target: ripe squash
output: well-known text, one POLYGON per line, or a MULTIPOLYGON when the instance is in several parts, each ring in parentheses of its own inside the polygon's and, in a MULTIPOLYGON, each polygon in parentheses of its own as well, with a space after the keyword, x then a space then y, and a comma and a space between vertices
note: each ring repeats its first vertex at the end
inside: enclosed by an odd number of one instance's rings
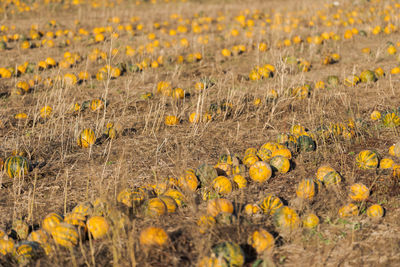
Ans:
POLYGON ((90 216, 93 211, 93 205, 89 202, 80 202, 72 209, 72 213, 78 213, 83 215, 84 216, 90 216))
POLYGON ((292 158, 292 154, 290 150, 288 148, 284 147, 285 148, 280 148, 276 150, 273 152, 272 153, 271 158, 275 157, 276 156, 282 156, 290 160, 292 158))
POLYGON ((349 196, 352 200, 357 201, 362 201, 366 200, 369 196, 370 193, 368 187, 361 183, 357 183, 350 186, 350 191, 349 196))
POLYGON ((140 240, 140 244, 145 247, 152 246, 162 246, 166 245, 169 240, 169 238, 167 234, 164 230, 164 229, 156 227, 147 227, 141 231, 139 239, 140 240))
POLYGON ((330 165, 326 164, 320 166, 317 171, 316 176, 319 181, 325 183, 327 186, 333 184, 337 184, 341 181, 341 177, 340 176, 330 165))
POLYGON ((315 184, 313 180, 314 179, 302 179, 297 186, 296 191, 296 193, 297 197, 302 199, 309 200, 313 199, 314 196, 316 192, 315 184))
POLYGON ((208 201, 207 206, 207 213, 212 216, 215 217, 220 213, 228 213, 232 214, 234 210, 234 208, 232 202, 227 199, 221 198, 219 199, 213 199, 208 201))
POLYGON ((158 197, 165 203, 165 204, 167 208, 167 212, 170 213, 174 213, 177 209, 178 207, 176 201, 171 197, 162 195, 158 197))
POLYGON ((60 215, 56 213, 50 213, 43 219, 42 223, 42 227, 49 235, 54 230, 57 225, 63 221, 63 217, 60 215))
POLYGON ((80 232, 82 229, 82 232, 80 233, 85 234, 87 231, 86 220, 86 216, 80 213, 76 213, 73 212, 66 214, 64 218, 64 222, 66 223, 75 226, 80 232))
POLYGON ((394 127, 398 127, 400 124, 400 118, 396 113, 390 112, 388 113, 386 113, 383 117, 382 122, 384 126, 394 128, 394 127))
POLYGON ((185 197, 181 192, 176 189, 170 188, 163 194, 166 196, 172 197, 175 201, 179 207, 185 205, 185 197))
POLYGON ((243 266, 245 261, 245 255, 243 251, 240 246, 236 243, 227 241, 218 244, 213 247, 212 250, 215 254, 217 258, 221 258, 220 257, 225 259, 228 265, 226 266, 243 266))
POLYGON ((232 184, 230 180, 227 177, 223 176, 217 176, 212 182, 212 186, 215 191, 219 194, 224 195, 230 194, 232 191, 232 184))
POLYGON ((132 207, 133 205, 132 194, 132 190, 128 188, 125 188, 118 193, 117 198, 117 202, 122 204, 128 207, 132 207))
POLYGON ((266 182, 272 175, 272 171, 271 166, 267 163, 262 161, 258 161, 252 165, 251 166, 249 170, 249 175, 252 180, 259 183, 266 182))
POLYGON ((379 157, 377 153, 371 150, 362 150, 357 156, 356 160, 356 164, 360 169, 364 169, 366 170, 371 169, 375 169, 378 167, 379 161, 379 157))
POLYGON ((204 163, 203 163, 196 169, 195 174, 199 179, 202 185, 207 185, 211 183, 218 175, 217 170, 211 165, 204 163))
POLYGON ((239 189, 246 188, 247 186, 247 182, 246 177, 245 179, 242 175, 238 174, 233 177, 233 180, 236 184, 239 189))
POLYGON ((15 245, 14 240, 10 238, 8 239, 0 239, 0 253, 3 255, 9 254, 13 253, 15 245))
POLYGON ((201 259, 198 264, 197 267, 223 267, 228 266, 228 264, 224 258, 221 258, 211 257, 206 256, 202 258, 201 259))
POLYGON ((257 204, 246 204, 243 209, 244 213, 247 215, 251 215, 259 213, 261 209, 260 208, 257 204))
POLYGON ((24 241, 20 243, 15 247, 15 255, 14 255, 19 265, 25 266, 29 264, 32 261, 38 258, 41 254, 42 250, 39 244, 39 243, 32 241, 24 241))
POLYGON ((270 161, 270 165, 273 171, 276 172, 284 174, 288 172, 290 168, 290 163, 289 159, 283 156, 279 155, 272 157, 270 161))
POLYGON ((390 158, 384 158, 380 161, 379 165, 379 169, 385 172, 390 171, 392 170, 394 165, 395 165, 395 162, 390 158))
POLYGON ((203 215, 198 219, 197 224, 199 228, 199 232, 203 234, 205 233, 213 227, 216 223, 216 221, 214 217, 207 215, 203 215))
POLYGON ((194 170, 190 169, 188 170, 186 170, 184 175, 180 177, 178 183, 179 183, 181 188, 187 191, 195 192, 198 187, 199 187, 200 183, 196 175, 194 170))
POLYGON ((257 153, 257 156, 263 161, 268 161, 271 157, 273 152, 278 149, 280 148, 279 144, 272 142, 268 142, 261 146, 257 153))
POLYGON ((30 241, 38 242, 43 249, 47 256, 48 255, 50 254, 52 249, 49 236, 47 234, 44 230, 40 229, 30 233, 27 240, 30 241))
POLYGON ((27 174, 31 167, 30 161, 26 158, 22 156, 11 156, 6 159, 6 160, 4 164, 4 169, 10 178, 18 177, 22 177, 27 174))
POLYGON ((359 77, 360 77, 361 82, 365 83, 369 82, 373 82, 377 81, 377 76, 376 78, 375 72, 374 72, 370 70, 366 70, 362 71, 359 77))
POLYGON ((267 195, 262 201, 260 205, 259 205, 264 214, 268 214, 273 215, 277 210, 283 206, 283 203, 280 198, 277 197, 272 195, 267 195))
POLYGON ((261 230, 257 230, 252 233, 251 234, 248 239, 248 244, 252 246, 256 251, 259 254, 265 251, 272 251, 275 245, 275 241, 273 235, 264 229, 259 229, 261 230))
POLYGON ((260 160, 257 155, 253 154, 248 154, 244 156, 243 161, 243 162, 248 168, 258 161, 260 160))
POLYGON ((276 225, 284 230, 289 230, 291 231, 297 229, 300 225, 301 222, 299 217, 295 210, 287 206, 283 206, 275 212, 274 216, 274 220, 276 225))
POLYGON ((82 130, 77 139, 77 145, 83 148, 87 148, 95 143, 96 137, 94 131, 90 129, 86 129, 82 130))
POLYGON ((309 213, 304 217, 302 221, 303 227, 308 228, 314 228, 319 224, 319 220, 318 216, 313 213, 309 213))
POLYGON ((104 238, 107 234, 108 233, 110 228, 109 224, 106 219, 102 216, 92 216, 92 217, 88 219, 86 223, 87 227, 88 230, 95 240, 104 238))
POLYGON ((151 216, 160 216, 166 213, 167 211, 167 207, 166 205, 161 199, 157 198, 151 198, 146 202, 144 206, 145 210, 145 214, 151 216))
POLYGON ((341 207, 338 212, 339 217, 343 218, 357 216, 358 214, 358 207, 354 204, 352 202, 341 207))
POLYGON ((78 230, 77 230, 75 226, 65 223, 60 223, 52 230, 51 234, 55 243, 64 247, 70 248, 75 246, 78 244, 79 236, 78 230))
POLYGON ((367 212, 367 216, 371 218, 380 218, 384 216, 384 210, 382 206, 378 204, 371 205, 373 206, 368 207, 367 212))

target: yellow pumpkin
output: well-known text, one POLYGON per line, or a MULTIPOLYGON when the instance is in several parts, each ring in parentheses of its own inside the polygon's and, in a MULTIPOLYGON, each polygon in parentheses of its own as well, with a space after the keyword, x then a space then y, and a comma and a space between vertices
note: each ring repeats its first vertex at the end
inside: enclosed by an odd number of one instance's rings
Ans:
POLYGON ((27 240, 29 241, 33 241, 39 243, 47 255, 48 255, 51 253, 52 247, 51 249, 50 239, 46 232, 40 229, 32 232, 31 232, 27 240))
POLYGON ((282 156, 290 160, 292 158, 292 154, 290 150, 287 148, 282 148, 278 149, 272 152, 271 157, 272 158, 276 156, 282 156))
POLYGON ((395 163, 392 159, 388 158, 384 158, 380 161, 379 168, 379 169, 384 170, 392 169, 395 164, 395 163))
POLYGON ((165 119, 165 124, 169 126, 174 126, 179 124, 179 120, 176 116, 170 115, 168 116, 166 116, 165 119))
POLYGON ((222 162, 218 162, 214 167, 217 171, 218 173, 223 174, 228 176, 232 174, 232 165, 231 165, 228 163, 222 162))
POLYGON ((316 177, 317 175, 317 180, 324 183, 327 186, 339 184, 341 181, 341 176, 329 165, 322 165, 317 171, 316 177))
POLYGON ((309 200, 313 199, 316 190, 314 181, 311 179, 304 179, 298 183, 296 190, 296 194, 298 198, 309 200))
POLYGON ((214 217, 207 215, 203 215, 198 219, 197 224, 199 228, 199 232, 203 234, 205 233, 216 224, 216 221, 214 217))
POLYGON ((271 234, 267 231, 263 229, 259 229, 261 230, 257 230, 252 233, 251 234, 248 239, 248 244, 252 246, 256 251, 259 254, 265 251, 272 251, 275 245, 275 241, 273 235, 271 234))
POLYGON ((312 213, 309 213, 304 217, 302 221, 303 227, 308 228, 314 228, 319 224, 319 220, 318 216, 312 213))
POLYGON ((226 260, 222 257, 218 257, 218 258, 213 256, 211 257, 206 256, 202 258, 201 259, 198 264, 197 267, 223 267, 228 266, 226 260))
POLYGON ((77 145, 83 148, 87 148, 95 143, 96 137, 94 131, 90 129, 86 129, 82 130, 77 139, 77 145))
POLYGON ((46 119, 50 117, 52 113, 53 109, 49 106, 44 106, 40 111, 40 116, 44 119, 46 119))
POLYGON ((158 197, 164 202, 167 208, 167 212, 169 213, 173 213, 178 209, 176 201, 171 197, 162 195, 158 197))
POLYGON ((246 148, 245 155, 256 155, 257 153, 257 149, 252 147, 251 147, 247 149, 246 148))
POLYGON ((184 175, 180 177, 178 182, 183 189, 194 192, 199 186, 199 181, 193 170, 186 170, 184 175))
POLYGON ((72 213, 78 213, 83 215, 84 216, 88 216, 92 213, 93 209, 93 205, 89 202, 80 202, 72 209, 72 213))
POLYGON ((212 186, 215 191, 222 195, 226 195, 231 193, 232 191, 232 184, 230 180, 227 177, 223 176, 217 176, 212 182, 212 186))
POLYGON ((297 229, 300 225, 300 219, 298 215, 295 210, 287 206, 283 206, 275 212, 274 217, 275 222, 277 226, 285 230, 293 230, 297 229))
POLYGON ((179 191, 175 189, 171 188, 164 193, 165 196, 168 196, 174 199, 178 206, 180 207, 185 204, 185 198, 183 194, 179 191))
POLYGON ((381 117, 381 113, 379 111, 375 110, 371 113, 370 118, 372 119, 370 120, 376 121, 380 119, 381 117))
POLYGON ((6 239, 0 239, 0 252, 2 255, 11 254, 13 253, 15 244, 13 240, 13 239, 9 238, 11 239, 4 240, 6 239))
POLYGON ((304 127, 301 125, 293 125, 290 129, 290 133, 293 135, 297 136, 306 135, 306 132, 305 127, 304 127))
POLYGON ((233 180, 237 185, 239 189, 246 188, 247 186, 247 182, 246 177, 245 179, 242 175, 238 174, 233 177, 233 180))
POLYGON ((164 229, 156 227, 147 227, 141 231, 139 239, 141 245, 146 247, 149 246, 162 246, 166 245, 169 239, 168 235, 167 234, 164 230, 164 229))
POLYGON ((384 216, 384 210, 381 205, 377 204, 371 205, 373 206, 368 207, 367 212, 367 216, 371 218, 380 218, 384 216))
POLYGON ((167 207, 166 205, 161 199, 157 198, 152 198, 148 200, 145 206, 145 212, 147 215, 154 216, 159 216, 165 214, 167 211, 167 207))
POLYGON ((357 216, 358 214, 358 207, 354 204, 352 202, 341 207, 338 212, 339 217, 343 218, 357 216))
POLYGON ((356 161, 356 165, 361 169, 375 169, 377 168, 379 163, 379 159, 377 153, 370 150, 362 150, 357 156, 356 161))
POLYGON ((247 154, 243 159, 243 163, 248 167, 252 166, 252 165, 258 161, 259 161, 259 159, 257 155, 253 154, 247 154))
POLYGON ((127 188, 124 189, 118 193, 117 198, 117 202, 121 203, 128 207, 132 207, 133 202, 132 197, 132 190, 127 188))
POLYGON ((75 226, 78 230, 82 230, 81 234, 85 234, 87 229, 86 224, 86 216, 80 213, 75 213, 71 212, 71 213, 66 214, 64 218, 64 222, 71 225, 75 226))
POLYGON ((86 223, 87 225, 87 227, 90 233, 93 237, 95 239, 101 239, 105 237, 109 231, 110 227, 107 221, 104 217, 100 216, 92 216, 92 217, 88 219, 86 223))
POLYGON ((367 199, 368 198, 370 193, 368 187, 361 183, 357 183, 350 186, 350 191, 349 196, 352 200, 357 201, 363 201, 367 199))
POLYGON ((257 153, 257 156, 263 161, 268 161, 271 157, 273 152, 279 149, 280 148, 279 144, 272 142, 268 142, 261 146, 257 153))
POLYGON ((246 215, 250 215, 257 214, 260 210, 259 206, 255 204, 246 204, 244 207, 244 212, 246 215))
POLYGON ((42 227, 48 234, 52 234, 51 233, 57 225, 63 221, 63 217, 60 215, 56 213, 50 213, 43 219, 42 223, 42 227))
POLYGON ((251 166, 249 170, 249 175, 252 180, 259 183, 266 182, 272 175, 272 170, 269 164, 260 160, 252 165, 251 166))
POLYGON ((99 99, 93 99, 90 103, 90 109, 93 111, 97 111, 105 107, 103 106, 105 105, 103 100, 99 99))
POLYGON ((70 248, 75 246, 78 244, 79 236, 78 230, 73 226, 69 224, 65 223, 60 223, 52 230, 51 234, 55 243, 64 247, 66 247, 70 248))
POLYGON ((262 201, 260 205, 259 205, 264 214, 268 214, 273 215, 276 211, 277 210, 283 206, 281 199, 273 195, 267 195, 262 201))
POLYGON ((234 210, 234 208, 232 202, 227 199, 221 198, 219 199, 213 199, 208 201, 207 206, 207 213, 212 216, 215 217, 219 214, 222 213, 227 213, 232 214, 234 210))

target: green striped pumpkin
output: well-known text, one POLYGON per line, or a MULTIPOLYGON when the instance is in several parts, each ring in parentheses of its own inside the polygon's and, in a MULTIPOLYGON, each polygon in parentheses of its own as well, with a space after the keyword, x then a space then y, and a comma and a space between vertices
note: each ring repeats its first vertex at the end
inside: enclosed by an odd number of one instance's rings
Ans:
POLYGON ((64 247, 71 248, 77 245, 79 239, 79 235, 78 231, 75 226, 65 223, 60 223, 55 227, 51 233, 52 236, 55 243, 64 247))
POLYGON ((212 248, 213 252, 215 253, 218 258, 222 258, 225 259, 228 264, 227 266, 243 266, 245 261, 245 255, 243 251, 239 245, 236 243, 227 241, 222 243, 218 244, 212 248))
POLYGON ((262 210, 264 214, 269 214, 273 215, 277 209, 278 209, 283 206, 283 204, 280 198, 272 195, 267 195, 262 201, 260 205, 259 205, 262 210))
POLYGON ((40 255, 43 251, 39 243, 32 241, 22 241, 15 249, 15 257, 16 259, 19 264, 24 266, 28 264, 33 260, 39 257, 40 255))
POLYGON ((362 150, 358 155, 356 159, 356 165, 361 169, 376 169, 378 166, 379 162, 379 158, 377 153, 373 151, 369 150, 362 150))
POLYGON ((339 184, 341 181, 341 177, 339 173, 335 171, 330 171, 332 172, 328 172, 323 178, 323 183, 327 186, 339 184))
POLYGON ((6 159, 4 166, 5 171, 11 179, 12 178, 20 176, 23 176, 27 174, 30 168, 30 163, 28 159, 22 156, 11 156, 6 159))
POLYGON ((274 172, 282 173, 283 174, 288 172, 290 168, 290 161, 286 157, 279 155, 272 157, 270 161, 270 164, 274 172))

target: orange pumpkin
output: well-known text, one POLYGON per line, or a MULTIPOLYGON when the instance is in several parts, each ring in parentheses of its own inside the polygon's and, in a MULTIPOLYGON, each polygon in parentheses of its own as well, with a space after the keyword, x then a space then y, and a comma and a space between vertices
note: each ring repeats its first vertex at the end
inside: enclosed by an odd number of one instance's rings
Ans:
POLYGON ((166 245, 169 239, 168 235, 167 234, 164 230, 164 229, 156 227, 147 227, 141 231, 139 239, 141 245, 146 247, 149 246, 162 246, 166 245))

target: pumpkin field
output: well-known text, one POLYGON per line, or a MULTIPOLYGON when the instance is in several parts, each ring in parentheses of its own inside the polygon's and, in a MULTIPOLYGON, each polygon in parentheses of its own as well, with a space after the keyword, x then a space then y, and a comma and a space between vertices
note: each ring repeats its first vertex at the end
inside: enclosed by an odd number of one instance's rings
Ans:
POLYGON ((157 0, 0 0, 0 266, 242 266, 255 267, 278 266, 396 266, 400 261, 400 17, 400 0, 317 1, 157 0))

